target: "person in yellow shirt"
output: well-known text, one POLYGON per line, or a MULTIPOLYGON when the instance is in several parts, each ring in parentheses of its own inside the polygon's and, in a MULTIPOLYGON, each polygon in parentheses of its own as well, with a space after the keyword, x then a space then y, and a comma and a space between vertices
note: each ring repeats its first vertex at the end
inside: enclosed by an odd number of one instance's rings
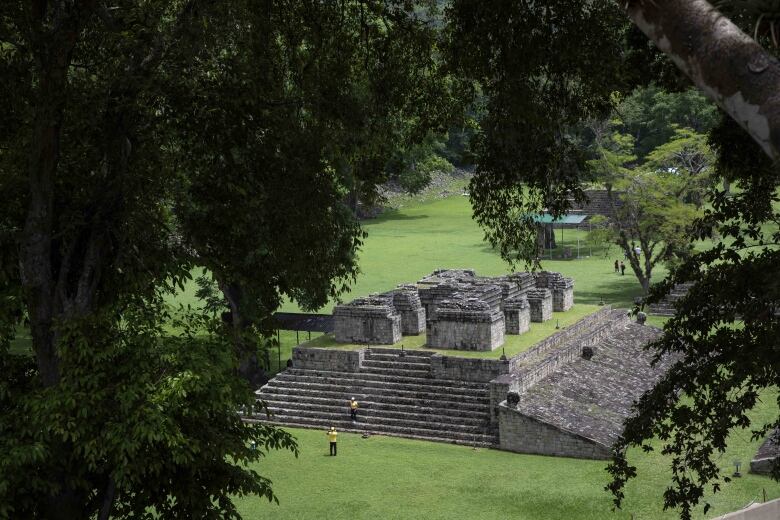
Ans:
POLYGON ((337 456, 337 436, 338 434, 335 427, 331 427, 327 434, 329 440, 330 448, 330 456, 337 456))
POLYGON ((358 406, 358 402, 356 401, 354 397, 352 397, 350 403, 350 408, 351 420, 356 422, 357 418, 356 414, 357 412, 358 406))

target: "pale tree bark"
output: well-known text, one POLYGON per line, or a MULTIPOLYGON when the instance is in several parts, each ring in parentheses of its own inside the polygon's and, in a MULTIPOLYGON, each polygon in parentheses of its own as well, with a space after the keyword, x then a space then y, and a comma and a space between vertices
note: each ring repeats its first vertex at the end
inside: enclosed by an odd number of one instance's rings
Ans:
POLYGON ((618 0, 619 5, 625 8, 629 17, 694 83, 698 88, 715 102, 751 135, 769 157, 776 161, 780 157, 780 62, 705 0, 618 0))

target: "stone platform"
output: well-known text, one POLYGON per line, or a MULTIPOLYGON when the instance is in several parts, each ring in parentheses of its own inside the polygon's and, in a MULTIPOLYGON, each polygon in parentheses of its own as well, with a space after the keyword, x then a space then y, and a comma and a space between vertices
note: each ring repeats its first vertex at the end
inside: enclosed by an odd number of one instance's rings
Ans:
MULTIPOLYGON (((251 421, 266 421, 289 426, 324 429, 334 426, 343 431, 364 432, 470 445, 496 447, 511 451, 599 459, 609 456, 609 447, 621 432, 622 422, 630 412, 630 403, 657 380, 668 366, 666 361, 651 369, 650 356, 642 347, 661 333, 658 329, 630 323, 625 311, 604 308, 536 344, 529 350, 508 359, 479 359, 445 355, 421 350, 406 350, 372 347, 355 350, 296 347, 291 368, 279 374, 256 394, 268 406, 270 420, 262 413, 244 418, 251 421), (360 404, 357 422, 351 422, 346 404, 354 396, 360 404)), ((480 311, 491 308, 484 301, 480 311)), ((443 318, 453 309, 444 308, 443 318)))

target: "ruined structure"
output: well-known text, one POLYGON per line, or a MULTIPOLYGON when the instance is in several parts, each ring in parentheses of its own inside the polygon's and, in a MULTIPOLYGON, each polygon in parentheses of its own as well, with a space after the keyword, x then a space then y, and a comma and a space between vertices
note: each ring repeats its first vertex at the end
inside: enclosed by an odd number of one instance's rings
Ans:
POLYGON ((553 298, 550 290, 545 288, 537 288, 529 291, 526 296, 530 306, 530 322, 544 322, 549 320, 552 318, 553 306, 553 298))
POLYGON ((461 297, 440 302, 436 311, 437 315, 436 319, 428 322, 427 346, 435 348, 452 348, 460 350, 494 350, 503 344, 505 327, 503 312, 476 298, 465 298, 461 297))
POLYGON ((401 320, 401 331, 402 335, 417 335, 425 332, 426 324, 426 314, 421 302, 417 288, 413 285, 399 285, 395 290, 390 293, 392 296, 392 304, 396 311, 400 314, 401 320))
MULTIPOLYGON (((651 363, 654 354, 643 347, 661 334, 660 329, 631 322, 625 310, 602 309, 542 340, 529 349, 508 359, 467 358, 424 351, 372 347, 346 350, 300 347, 294 349, 290 368, 276 376, 256 394, 267 404, 270 417, 263 413, 245 419, 320 429, 334 426, 343 431, 366 432, 442 442, 491 447, 517 452, 597 459, 609 458, 612 445, 622 432, 623 422, 631 413, 631 403, 663 376, 673 360, 665 358, 655 365, 651 363), (344 407, 351 396, 362 403, 357 422, 352 422, 344 407)), ((454 299, 440 302, 438 324, 464 325, 472 315, 499 320, 487 302, 454 299)), ((504 302, 504 312, 523 305, 522 297, 504 302)), ((496 327, 490 332, 497 335, 503 328, 496 327)))
POLYGON ((574 282, 573 278, 565 277, 559 273, 546 271, 542 271, 536 274, 536 287, 549 289, 553 297, 553 306, 552 310, 555 312, 564 312, 570 309, 573 305, 573 294, 574 282))
POLYGON ((401 316, 396 311, 392 304, 392 299, 386 296, 373 296, 354 300, 348 304, 335 306, 333 313, 335 320, 335 335, 336 341, 346 343, 371 344, 393 344, 401 340, 401 316))
POLYGON ((506 333, 517 335, 522 334, 528 331, 530 327, 530 305, 525 295, 515 297, 504 302, 504 314, 506 333))
POLYGON ((336 307, 334 314, 337 341, 348 343, 391 344, 400 340, 389 323, 394 313, 400 316, 400 334, 405 335, 417 335, 425 331, 428 347, 473 350, 494 350, 504 343, 504 334, 521 334, 529 330, 529 322, 542 322, 551 319, 553 311, 563 312, 571 308, 573 301, 573 280, 553 272, 528 273, 524 272, 495 277, 478 276, 472 269, 438 269, 415 284, 404 284, 389 292, 353 301, 349 304, 336 307))

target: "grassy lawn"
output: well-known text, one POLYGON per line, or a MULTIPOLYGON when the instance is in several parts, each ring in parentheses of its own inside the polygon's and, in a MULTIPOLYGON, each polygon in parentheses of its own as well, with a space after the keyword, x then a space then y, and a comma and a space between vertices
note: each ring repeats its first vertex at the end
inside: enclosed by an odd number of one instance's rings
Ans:
MULTIPOLYGON (((631 461, 637 465, 640 477, 629 485, 623 510, 613 514, 610 495, 603 489, 609 478, 604 469, 607 462, 527 455, 379 436, 363 439, 358 435, 340 434, 338 457, 328 457, 324 431, 291 429, 298 439, 302 453, 297 460, 290 453, 274 452, 252 469, 272 479, 280 502, 279 506, 257 498, 239 498, 239 507, 245 518, 304 519, 446 519, 587 520, 622 519, 648 520, 677 518, 676 513, 662 510, 662 494, 668 481, 668 460, 656 453, 644 454, 635 451, 631 461)), ((743 477, 723 486, 723 491, 708 498, 714 509, 705 516, 700 510, 695 518, 710 518, 743 507, 753 500, 761 500, 765 489, 768 499, 780 497, 780 486, 768 478, 743 473, 743 477)), ((732 436, 727 453, 720 458, 722 468, 730 475, 734 458, 748 463, 759 443, 749 441, 749 432, 738 432, 732 436)), ((759 421, 771 419, 774 395, 766 394, 763 404, 752 415, 759 421)))
MULTIPOLYGON (((595 305, 579 304, 566 312, 553 314, 553 319, 543 323, 532 323, 529 331, 521 335, 505 335, 504 349, 506 356, 510 357, 526 350, 539 341, 556 332, 556 323, 563 330, 583 317, 601 308, 595 305)), ((502 348, 491 351, 469 351, 445 349, 432 349, 424 347, 426 339, 425 334, 414 336, 404 336, 401 341, 392 346, 399 349, 402 345, 407 349, 425 349, 426 351, 437 352, 447 355, 455 355, 460 357, 481 358, 491 358, 498 359, 502 354, 502 348)), ((364 348, 365 344, 347 344, 337 343, 332 334, 327 334, 307 342, 306 346, 352 350, 364 348)))

